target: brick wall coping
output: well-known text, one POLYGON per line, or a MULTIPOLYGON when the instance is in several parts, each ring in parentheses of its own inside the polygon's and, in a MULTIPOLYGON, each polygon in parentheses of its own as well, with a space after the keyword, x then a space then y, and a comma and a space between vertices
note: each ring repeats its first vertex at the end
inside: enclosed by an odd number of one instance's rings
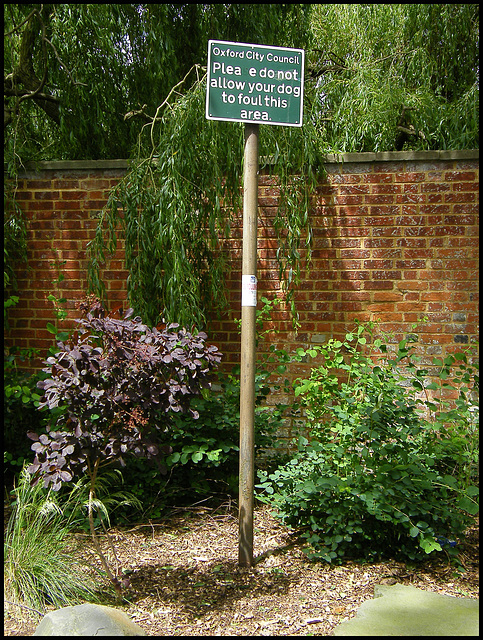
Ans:
MULTIPOLYGON (((326 154, 325 159, 326 164, 362 163, 381 162, 416 161, 474 160, 479 158, 479 149, 471 149, 469 150, 437 150, 382 152, 373 152, 326 154)), ((123 170, 128 168, 130 160, 124 159, 112 159, 110 160, 66 160, 31 162, 25 164, 26 171, 94 170, 123 170)))

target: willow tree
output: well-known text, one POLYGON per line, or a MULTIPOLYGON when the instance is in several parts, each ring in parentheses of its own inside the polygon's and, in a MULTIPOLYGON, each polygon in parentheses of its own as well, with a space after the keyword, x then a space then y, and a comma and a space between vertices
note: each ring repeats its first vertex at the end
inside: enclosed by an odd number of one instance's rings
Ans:
MULTIPOLYGON (((326 151, 374 151, 400 149, 463 148, 476 145, 478 126, 476 112, 478 64, 477 45, 478 5, 312 5, 309 32, 303 34, 307 49, 304 126, 300 129, 261 126, 260 156, 272 158, 271 169, 278 178, 282 195, 275 225, 279 233, 279 273, 287 285, 296 286, 300 272, 300 254, 310 255, 310 220, 308 203, 326 151)), ((241 160, 243 155, 242 125, 204 120, 205 81, 202 67, 196 66, 150 117, 145 111, 128 115, 146 118, 133 167, 111 196, 91 248, 90 285, 98 291, 103 288, 98 276, 102 261, 115 247, 118 233, 125 235, 130 303, 151 323, 162 317, 187 323, 204 324, 207 310, 222 305, 224 297, 223 261, 219 241, 229 233, 231 210, 240 207, 241 160)))
POLYGON ((319 4, 313 6, 311 17, 312 41, 311 61, 309 74, 317 79, 318 110, 317 118, 322 130, 322 137, 327 148, 339 152, 400 150, 405 149, 469 149, 479 147, 479 4, 319 4))
MULTIPOLYGON (((126 259, 131 272, 129 289, 146 319, 158 317, 162 305, 170 317, 179 316, 179 308, 193 308, 193 319, 201 320, 201 298, 219 299, 220 281, 216 288, 212 262, 205 279, 194 276, 205 272, 218 232, 229 220, 219 204, 223 195, 225 202, 234 201, 237 178, 227 173, 240 171, 239 143, 240 126, 228 132, 228 140, 222 140, 227 128, 216 129, 211 142, 206 131, 200 134, 199 117, 195 112, 182 121, 191 109, 198 110, 203 72, 198 65, 206 64, 208 39, 213 38, 306 48, 309 34, 307 19, 309 5, 261 4, 123 4, 5 4, 4 110, 5 156, 12 178, 26 160, 135 158, 132 172, 122 186, 130 185, 119 198, 125 205, 126 259), (212 155, 218 157, 218 166, 201 174, 200 169, 212 155), (160 278, 158 288, 140 277, 144 272, 160 278), (158 110, 159 105, 177 84, 178 91, 158 110), (180 91, 183 99, 174 105, 180 91), (220 174, 226 173, 224 185, 220 174), (211 176, 214 186, 208 185, 211 176)), ((7 219, 3 226, 11 238, 8 264, 17 252, 15 241, 25 238, 7 219)), ((115 239, 113 234, 104 242, 96 238, 96 260, 115 239)), ((14 217, 22 229, 20 212, 14 217)), ((111 230, 115 228, 113 212, 110 218, 111 230)))
MULTIPOLYGON (((123 236, 128 273, 128 292, 130 303, 146 321, 153 324, 162 319, 200 327, 206 323, 207 311, 223 308, 225 300, 224 258, 219 243, 229 235, 233 212, 241 207, 241 183, 243 152, 243 124, 205 120, 206 74, 197 66, 191 73, 198 74, 194 83, 179 97, 182 86, 177 86, 158 109, 156 115, 142 133, 152 146, 149 155, 141 153, 125 177, 111 193, 89 250, 91 260, 89 274, 91 288, 102 296, 103 286, 98 273, 107 256, 116 249, 118 234, 123 236)), ((299 129, 262 126, 260 136, 260 157, 268 161, 276 174, 281 188, 281 201, 275 221, 280 241, 278 253, 281 278, 289 286, 297 283, 300 272, 300 256, 303 248, 310 250, 309 202, 322 160, 315 133, 307 134, 311 119, 309 113, 304 131, 299 129)))
POLYGON ((210 38, 245 41, 276 45, 282 42, 303 48, 307 43, 307 5, 245 4, 128 4, 82 3, 49 4, 7 3, 4 7, 4 124, 6 149, 9 159, 15 155, 23 160, 88 159, 131 158, 141 128, 168 93, 195 64, 206 64, 207 44, 210 38), (135 118, 124 117, 128 113, 146 114, 135 118))
POLYGON ((4 123, 6 160, 102 159, 131 157, 143 125, 153 117, 159 104, 195 64, 206 65, 208 39, 217 39, 306 49, 306 80, 314 80, 320 106, 316 118, 323 131, 324 146, 331 151, 391 150, 405 144, 407 148, 473 148, 478 145, 479 4, 209 4, 9 4, 4 4, 4 123), (409 130, 406 141, 397 140, 398 125, 409 130))
MULTIPOLYGON (((478 147, 479 4, 360 4, 276 5, 259 3, 250 5, 146 4, 7 4, 5 10, 5 158, 10 168, 28 159, 86 159, 131 157, 131 170, 112 195, 91 247, 91 287, 101 290, 97 269, 115 245, 118 234, 124 234, 131 302, 144 317, 154 323, 160 316, 203 325, 207 308, 223 303, 223 266, 218 249, 220 240, 228 234, 232 208, 239 207, 243 126, 204 120, 204 68, 209 38, 306 49, 304 125, 301 129, 261 126, 261 156, 272 158, 271 168, 281 183, 282 196, 276 224, 280 239, 280 273, 296 284, 302 246, 310 250, 310 220, 307 204, 324 153, 413 149, 465 149, 478 147)), ((22 225, 3 226, 19 240, 22 225)))

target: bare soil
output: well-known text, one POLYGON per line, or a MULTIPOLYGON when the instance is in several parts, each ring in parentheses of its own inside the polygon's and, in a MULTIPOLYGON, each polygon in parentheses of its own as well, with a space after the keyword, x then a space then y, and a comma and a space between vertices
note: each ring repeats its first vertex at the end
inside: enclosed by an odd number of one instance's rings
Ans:
MULTIPOLYGON (((375 584, 402 583, 452 596, 478 598, 478 523, 469 529, 461 545, 460 559, 466 569, 464 573, 457 572, 443 555, 425 563, 411 566, 392 560, 374 563, 347 562, 340 566, 333 566, 308 560, 295 536, 275 520, 267 507, 256 509, 254 542, 255 566, 249 569, 238 568, 238 521, 236 511, 227 504, 216 509, 201 508, 175 512, 171 517, 158 524, 151 523, 110 531, 118 557, 129 583, 125 588, 123 601, 116 600, 108 588, 102 595, 102 603, 122 609, 150 635, 247 636, 285 636, 330 635, 339 623, 355 615, 357 609, 365 600, 373 598, 375 584)), ((32 635, 40 616, 28 618, 19 607, 9 607, 5 616, 5 636, 32 635)), ((82 557, 99 567, 89 535, 77 534, 82 557)), ((104 538, 102 542, 105 553, 115 561, 104 538)))

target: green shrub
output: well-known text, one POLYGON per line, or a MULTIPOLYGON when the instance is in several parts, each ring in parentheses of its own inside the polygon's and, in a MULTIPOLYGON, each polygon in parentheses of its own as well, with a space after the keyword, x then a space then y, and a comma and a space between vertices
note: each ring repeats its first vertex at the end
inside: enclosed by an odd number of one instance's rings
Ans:
MULTIPOLYGON (((168 471, 168 475, 162 475, 146 460, 132 458, 127 460, 123 473, 125 483, 143 504, 142 514, 119 509, 117 514, 122 517, 159 517, 167 507, 175 504, 187 504, 208 496, 220 497, 238 493, 239 452, 239 404, 240 384, 237 369, 228 375, 219 373, 216 388, 203 390, 202 395, 193 398, 190 406, 200 416, 195 420, 188 414, 179 413, 173 416, 171 430, 167 433, 172 451, 165 461, 168 471)), ((260 367, 256 372, 255 389, 256 404, 255 411, 255 448, 256 454, 273 447, 276 442, 276 433, 282 423, 285 406, 281 404, 269 408, 262 405, 270 390, 268 379, 271 373, 260 367)))
POLYGON ((28 429, 40 430, 44 419, 38 413, 36 405, 40 399, 36 386, 39 379, 39 374, 31 374, 19 368, 17 364, 31 358, 34 354, 33 350, 20 350, 13 348, 5 349, 4 361, 4 473, 6 481, 10 487, 14 476, 18 475, 25 461, 34 458, 30 448, 30 443, 26 435, 28 429))
MULTIPOLYGON (((171 428, 167 434, 172 451, 165 461, 169 471, 168 476, 163 476, 144 459, 127 459, 123 475, 126 484, 143 504, 142 517, 156 518, 160 516, 166 507, 173 504, 188 503, 209 496, 229 495, 238 493, 240 415, 239 411, 240 391, 239 367, 234 367, 231 374, 217 373, 217 380, 211 389, 203 389, 201 394, 192 398, 190 406, 200 416, 195 420, 188 414, 178 413, 172 417, 171 428)), ((277 434, 282 426, 286 407, 283 403, 267 406, 265 402, 272 389, 278 388, 271 379, 273 371, 279 376, 285 372, 288 355, 284 351, 271 348, 268 354, 260 353, 255 376, 255 451, 259 461, 266 465, 282 458, 277 452, 278 441, 277 434)), ((274 331, 263 331, 263 323, 270 320, 272 309, 280 303, 277 298, 271 301, 262 296, 262 306, 257 311, 257 343, 261 342, 266 334, 274 331)), ((119 509, 119 515, 129 516, 119 509)), ((140 517, 135 514, 131 512, 130 517, 140 517)))
POLYGON ((479 387, 478 364, 469 364, 469 352, 450 354, 443 359, 433 358, 432 366, 436 368, 436 375, 429 380, 430 368, 418 368, 410 361, 408 367, 413 373, 412 384, 416 390, 423 391, 422 411, 430 426, 427 442, 428 451, 434 458, 436 467, 441 473, 452 475, 457 481, 458 487, 464 490, 472 483, 478 483, 479 441, 478 437, 479 423, 479 387), (458 392, 458 397, 450 401, 444 397, 447 392, 458 392))
MULTIPOLYGON (((454 555, 458 552, 454 543, 471 521, 470 515, 477 512, 477 488, 470 484, 467 468, 474 458, 476 442, 466 457, 460 448, 455 456, 455 444, 475 436, 469 433, 469 416, 474 416, 471 394, 477 387, 475 368, 467 365, 466 356, 455 356, 436 372, 439 382, 430 379, 428 370, 418 368, 410 342, 402 341, 394 358, 383 357, 376 362, 364 352, 368 334, 372 339, 371 326, 359 325, 355 331, 347 334, 344 341, 332 340, 320 347, 298 351, 298 358, 316 357, 321 360, 308 379, 297 380, 295 392, 306 411, 311 439, 300 438, 298 452, 290 462, 271 473, 260 472, 259 499, 272 504, 282 522, 300 531, 309 544, 309 554, 330 562, 340 562, 347 557, 374 558, 384 556, 397 556, 414 561, 443 548, 454 555), (450 413, 442 400, 438 403, 420 392, 429 388, 436 393, 438 384, 453 388, 461 386, 457 411, 450 413), (451 366, 455 363, 459 372, 450 383, 451 366)), ((386 344, 379 338, 373 342, 375 348, 387 354, 386 344)))

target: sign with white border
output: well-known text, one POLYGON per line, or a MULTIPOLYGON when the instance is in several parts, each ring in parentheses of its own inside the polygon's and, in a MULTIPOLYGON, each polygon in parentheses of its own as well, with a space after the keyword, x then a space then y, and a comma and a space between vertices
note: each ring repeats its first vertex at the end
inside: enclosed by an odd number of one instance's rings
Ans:
POLYGON ((208 67, 206 101, 206 119, 297 127, 302 126, 303 113, 304 63, 304 50, 299 49, 210 40, 208 47, 208 67))

